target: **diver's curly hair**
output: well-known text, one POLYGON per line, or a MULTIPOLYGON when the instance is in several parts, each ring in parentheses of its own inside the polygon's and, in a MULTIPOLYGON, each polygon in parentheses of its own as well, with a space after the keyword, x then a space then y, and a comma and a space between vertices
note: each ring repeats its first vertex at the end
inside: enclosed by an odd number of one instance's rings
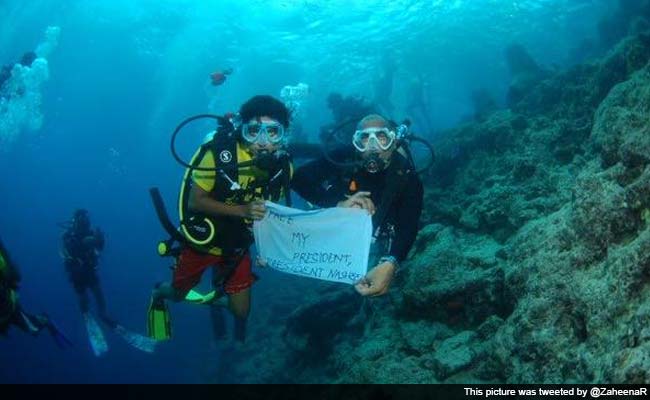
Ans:
POLYGON ((264 116, 272 118, 278 121, 286 128, 288 128, 290 120, 290 113, 286 106, 280 100, 268 95, 257 95, 245 102, 241 107, 239 112, 242 120, 244 122, 250 121, 252 119, 258 119, 264 116))

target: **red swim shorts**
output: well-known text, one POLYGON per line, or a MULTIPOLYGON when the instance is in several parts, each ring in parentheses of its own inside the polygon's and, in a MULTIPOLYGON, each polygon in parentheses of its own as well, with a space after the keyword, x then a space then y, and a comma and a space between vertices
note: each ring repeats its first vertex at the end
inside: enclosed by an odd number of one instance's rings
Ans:
POLYGON ((173 281, 172 285, 180 295, 184 296, 194 287, 199 284, 204 271, 210 267, 216 268, 218 273, 223 274, 230 274, 223 283, 223 288, 226 294, 234 294, 242 291, 252 286, 255 278, 251 270, 251 260, 248 252, 242 256, 236 257, 228 257, 212 255, 213 254, 200 253, 190 248, 186 247, 182 251, 177 260, 173 275, 173 281), (237 263, 233 272, 231 265, 237 263))

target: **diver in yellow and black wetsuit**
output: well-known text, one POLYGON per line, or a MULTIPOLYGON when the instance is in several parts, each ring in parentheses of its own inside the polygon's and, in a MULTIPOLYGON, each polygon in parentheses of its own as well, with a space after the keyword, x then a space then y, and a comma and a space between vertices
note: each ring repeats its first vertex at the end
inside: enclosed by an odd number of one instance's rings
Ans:
POLYGON ((250 310, 250 289, 255 279, 251 269, 250 247, 253 242, 251 228, 252 222, 263 218, 266 213, 264 200, 278 201, 281 196, 287 196, 291 171, 289 157, 284 151, 290 119, 289 112, 282 102, 270 96, 255 96, 242 105, 239 113, 240 123, 225 130, 222 125, 211 140, 199 149, 186 176, 184 189, 181 195, 181 231, 186 239, 177 253, 172 282, 158 285, 153 292, 148 324, 150 336, 160 340, 169 339, 171 334, 165 300, 181 301, 200 282, 203 272, 213 267, 213 285, 228 296, 228 308, 235 318, 235 338, 243 342, 245 338, 245 324, 250 310))
POLYGON ((7 252, 0 240, 0 335, 7 335, 9 328, 13 325, 26 332, 36 336, 42 329, 47 329, 52 336, 59 347, 63 348, 72 346, 72 342, 67 338, 45 314, 32 315, 24 311, 19 301, 17 292, 21 278, 17 268, 11 261, 7 252))

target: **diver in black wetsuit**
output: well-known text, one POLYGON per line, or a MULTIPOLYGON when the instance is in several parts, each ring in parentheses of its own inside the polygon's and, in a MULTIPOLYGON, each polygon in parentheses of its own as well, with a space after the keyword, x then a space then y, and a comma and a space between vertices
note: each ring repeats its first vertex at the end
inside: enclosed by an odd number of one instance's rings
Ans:
POLYGON ((91 229, 91 222, 86 210, 80 209, 75 212, 70 226, 63 235, 63 244, 62 255, 64 259, 64 264, 70 280, 79 298, 80 311, 85 315, 89 312, 89 297, 87 291, 91 290, 94 295, 99 316, 109 327, 113 328, 117 325, 113 319, 108 317, 106 311, 106 303, 97 274, 98 259, 99 253, 104 247, 104 236, 102 231, 98 228, 91 229))
POLYGON ((96 270, 97 270, 99 253, 104 249, 105 240, 103 232, 97 226, 92 230, 87 210, 79 209, 74 212, 72 221, 64 233, 62 239, 63 243, 62 254, 66 271, 79 299, 79 304, 85 322, 92 348, 96 356, 100 356, 108 350, 108 346, 101 330, 89 309, 89 302, 88 289, 92 292, 95 298, 97 312, 101 320, 115 333, 136 349, 149 353, 155 351, 155 341, 146 337, 130 331, 121 325, 106 313, 106 303, 96 270))
POLYGON ((371 256, 371 261, 374 265, 363 280, 354 287, 363 296, 376 296, 385 294, 400 263, 406 258, 418 232, 418 224, 423 202, 423 189, 422 184, 412 164, 397 146, 395 126, 381 116, 373 114, 362 119, 358 124, 353 140, 355 150, 349 150, 348 158, 352 158, 358 161, 357 167, 351 169, 336 165, 324 158, 307 163, 296 171, 292 181, 292 188, 304 199, 320 207, 357 207, 367 209, 373 216, 373 221, 375 244, 371 256))

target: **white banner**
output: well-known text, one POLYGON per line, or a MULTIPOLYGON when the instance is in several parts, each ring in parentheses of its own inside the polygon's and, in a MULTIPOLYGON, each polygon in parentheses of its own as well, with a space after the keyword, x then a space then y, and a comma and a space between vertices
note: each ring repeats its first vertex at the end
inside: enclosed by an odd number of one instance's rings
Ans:
POLYGON ((255 222, 253 227, 256 245, 261 257, 272 268, 282 272, 329 281, 354 284, 366 274, 372 234, 372 221, 370 215, 365 210, 349 208, 334 208, 306 211, 281 206, 270 202, 266 202, 267 214, 264 219, 255 222))

